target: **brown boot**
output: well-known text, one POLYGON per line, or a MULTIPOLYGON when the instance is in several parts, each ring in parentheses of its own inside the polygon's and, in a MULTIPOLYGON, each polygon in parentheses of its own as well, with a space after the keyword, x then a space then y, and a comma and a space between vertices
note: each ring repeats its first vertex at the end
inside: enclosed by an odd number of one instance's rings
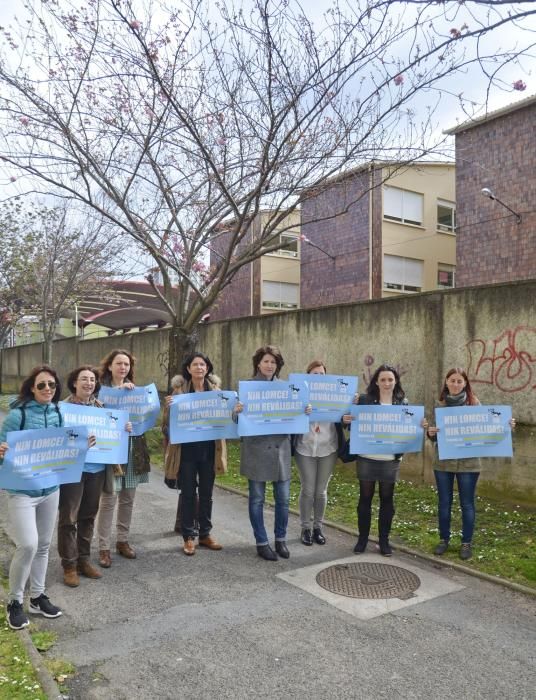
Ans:
POLYGON ((64 572, 63 581, 66 586, 71 587, 78 587, 80 583, 80 579, 75 566, 71 565, 64 567, 64 572))
POLYGON ((99 565, 103 568, 110 568, 112 564, 111 554, 110 550, 99 550, 99 565))
POLYGON ((88 578, 93 579, 100 579, 102 576, 101 572, 96 569, 87 559, 83 559, 78 561, 77 569, 78 573, 88 578))
POLYGON ((116 548, 117 552, 122 556, 128 559, 136 559, 136 553, 134 549, 130 546, 128 542, 116 542, 116 548))

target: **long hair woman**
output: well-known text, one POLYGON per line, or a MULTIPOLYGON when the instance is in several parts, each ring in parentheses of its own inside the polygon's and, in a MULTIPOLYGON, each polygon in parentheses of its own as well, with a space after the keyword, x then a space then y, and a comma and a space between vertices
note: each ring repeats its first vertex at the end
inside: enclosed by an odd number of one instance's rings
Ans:
MULTIPOLYGON (((476 518, 475 497, 476 488, 481 469, 481 459, 476 457, 463 459, 439 460, 436 449, 434 472, 438 495, 438 521, 440 542, 435 546, 434 555, 443 555, 449 547, 451 535, 451 518, 454 480, 457 484, 462 518, 462 535, 459 556, 463 561, 472 558, 472 542, 476 518)), ((473 390, 465 369, 454 367, 447 371, 439 396, 439 407, 448 407, 479 406, 480 402, 473 390)), ((427 435, 433 442, 437 441, 438 427, 428 426, 427 435)), ((510 427, 515 428, 515 420, 511 418, 510 427)))
MULTIPOLYGON (((378 522, 379 545, 381 554, 385 556, 392 556, 392 550, 389 539, 393 518, 395 513, 394 498, 395 485, 399 478, 401 454, 364 454, 356 456, 357 474, 359 481, 359 497, 357 509, 358 521, 358 540, 353 551, 358 554, 365 552, 368 542, 371 524, 372 502, 377 482, 380 502, 378 522)), ((401 385, 399 374, 395 367, 388 364, 382 364, 375 371, 371 378, 365 394, 360 394, 358 405, 387 405, 400 404, 405 401, 405 393, 401 385)), ((423 419, 422 426, 426 428, 428 423, 423 419)))
MULTIPOLYGON (((113 479, 105 479, 105 485, 101 496, 97 521, 97 530, 99 542, 99 565, 104 568, 108 568, 112 565, 111 549, 112 527, 114 511, 117 503, 116 530, 116 552, 127 559, 135 559, 137 555, 134 549, 128 542, 136 490, 139 484, 148 483, 150 467, 149 455, 144 435, 129 437, 128 463, 121 465, 107 465, 108 474, 113 470, 113 479)), ((134 369, 136 361, 132 354, 122 349, 115 349, 102 359, 99 370, 99 378, 101 385, 119 388, 128 391, 134 388, 134 369)))
MULTIPOLYGON (((59 491, 58 486, 38 490, 8 491, 8 527, 16 547, 9 569, 9 590, 7 608, 8 625, 16 631, 30 625, 23 608, 24 589, 29 578, 30 594, 29 612, 54 619, 62 614, 60 608, 52 604, 45 592, 45 586, 50 546, 58 509, 59 491)), ((34 368, 22 384, 18 395, 0 430, 0 457, 2 461, 8 448, 6 441, 7 432, 13 431, 61 427, 63 422, 58 406, 61 390, 60 382, 56 371, 46 364, 34 368)))
MULTIPOLYGON (((189 556, 194 555, 196 550, 197 522, 199 529, 199 546, 212 550, 221 550, 222 546, 211 536, 212 520, 213 487, 216 473, 224 473, 226 469, 226 445, 224 440, 206 440, 189 443, 167 445, 165 456, 166 479, 176 484, 181 491, 182 501, 180 530, 184 541, 183 552, 189 556), (197 507, 197 490, 199 498, 197 507)), ((213 366, 209 358, 202 353, 196 352, 187 357, 182 366, 181 374, 172 378, 173 394, 192 393, 217 390, 222 387, 219 378, 213 374, 213 366)), ((168 418, 168 411, 166 407, 164 422, 167 428, 168 418)))

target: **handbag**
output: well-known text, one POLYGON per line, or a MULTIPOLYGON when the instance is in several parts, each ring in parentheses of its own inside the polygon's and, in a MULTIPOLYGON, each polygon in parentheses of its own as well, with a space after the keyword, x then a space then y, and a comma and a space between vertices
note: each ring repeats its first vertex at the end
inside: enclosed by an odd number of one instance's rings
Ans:
POLYGON ((357 457, 357 455, 350 453, 350 438, 347 438, 343 443, 341 447, 338 451, 338 458, 341 462, 345 463, 349 463, 355 461, 357 457))

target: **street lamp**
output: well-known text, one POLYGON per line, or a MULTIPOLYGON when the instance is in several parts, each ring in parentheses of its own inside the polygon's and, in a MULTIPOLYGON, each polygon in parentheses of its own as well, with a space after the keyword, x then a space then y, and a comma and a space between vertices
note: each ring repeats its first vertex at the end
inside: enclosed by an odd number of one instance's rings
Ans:
POLYGON ((482 194, 492 200, 496 201, 504 207, 509 211, 516 216, 517 222, 519 225, 521 222, 521 215, 515 211, 501 200, 493 193, 491 189, 487 188, 483 188, 481 191, 482 194))

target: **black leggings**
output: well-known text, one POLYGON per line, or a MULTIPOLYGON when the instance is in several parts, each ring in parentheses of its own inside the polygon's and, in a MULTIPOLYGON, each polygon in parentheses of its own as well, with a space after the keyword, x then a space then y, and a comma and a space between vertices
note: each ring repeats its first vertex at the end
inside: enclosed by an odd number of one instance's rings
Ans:
MULTIPOLYGON (((395 513, 394 502, 394 491, 395 483, 381 482, 380 480, 379 485, 380 509, 379 507, 378 527, 379 539, 384 540, 388 538, 391 528, 392 521, 395 513)), ((368 539, 370 533, 372 500, 374 495, 376 482, 374 481, 359 480, 360 490, 359 499, 357 509, 359 538, 364 540, 368 539)))

